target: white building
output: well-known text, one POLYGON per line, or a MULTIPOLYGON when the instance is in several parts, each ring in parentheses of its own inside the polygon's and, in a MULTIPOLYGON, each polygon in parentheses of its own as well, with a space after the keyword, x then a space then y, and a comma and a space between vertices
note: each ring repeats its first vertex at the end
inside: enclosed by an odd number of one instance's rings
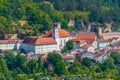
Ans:
POLYGON ((94 47, 94 49, 103 48, 109 46, 110 44, 108 40, 96 40, 92 43, 92 47, 94 47))
POLYGON ((3 50, 19 50, 22 42, 22 40, 0 40, 0 49, 3 50))
POLYGON ((37 54, 42 53, 46 53, 51 52, 57 50, 57 42, 51 37, 37 36, 39 37, 31 36, 30 37, 26 37, 26 38, 23 42, 21 46, 22 49, 20 49, 26 52, 26 53, 31 52, 33 52, 37 54))
POLYGON ((52 37, 56 40, 57 44, 57 50, 59 50, 64 47, 64 46, 68 40, 69 40, 73 37, 72 36, 68 31, 61 29, 61 27, 60 23, 55 23, 54 26, 54 28, 47 32, 44 36, 47 37, 52 37))
POLYGON ((31 52, 33 52, 37 54, 40 53, 46 53, 56 51, 60 51, 61 49, 62 48, 63 48, 67 41, 71 39, 72 38, 71 34, 67 31, 60 28, 60 26, 61 28, 60 23, 55 23, 54 26, 54 28, 47 32, 45 35, 36 37, 37 36, 34 36, 26 37, 22 43, 17 40, 1 40, 0 43, 0 49, 5 50, 10 50, 19 49, 26 53, 31 52))
POLYGON ((98 54, 100 55, 95 55, 95 58, 94 58, 96 62, 100 62, 101 63, 105 61, 108 57, 108 54, 98 54))
POLYGON ((86 58, 93 59, 94 56, 93 53, 89 52, 85 52, 87 53, 82 53, 80 57, 82 58, 80 59, 86 58))
POLYGON ((33 52, 37 54, 42 53, 46 53, 56 51, 62 50, 60 49, 63 48, 67 41, 71 39, 71 34, 70 34, 65 30, 60 29, 60 23, 55 23, 54 26, 54 28, 47 32, 45 35, 36 37, 35 36, 27 37, 23 42, 21 46, 23 51, 24 50, 26 52, 33 52))
POLYGON ((87 45, 91 44, 95 39, 96 41, 96 37, 95 33, 91 32, 79 32, 77 35, 76 33, 76 37, 72 39, 73 43, 73 48, 76 49, 80 49, 81 46, 87 45))
POLYGON ((81 50, 89 52, 94 53, 94 51, 95 51, 93 47, 88 45, 85 45, 80 47, 81 50))

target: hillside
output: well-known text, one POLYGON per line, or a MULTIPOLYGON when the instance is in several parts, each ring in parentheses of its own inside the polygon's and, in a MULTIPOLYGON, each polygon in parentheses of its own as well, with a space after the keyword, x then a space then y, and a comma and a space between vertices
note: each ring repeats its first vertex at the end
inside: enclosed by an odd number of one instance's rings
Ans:
POLYGON ((42 33, 47 30, 49 30, 52 26, 54 22, 61 22, 62 28, 69 29, 68 25, 67 25, 70 19, 74 19, 77 22, 82 23, 86 25, 90 24, 90 23, 94 22, 98 24, 103 25, 106 23, 114 22, 113 26, 118 27, 119 27, 120 15, 120 4, 119 0, 16 0, 0 0, 0 34, 7 33, 15 33, 20 32, 21 29, 28 30, 32 30, 32 32, 27 32, 27 30, 25 35, 37 35, 38 33, 42 33), (26 23, 20 23, 21 20, 26 23))

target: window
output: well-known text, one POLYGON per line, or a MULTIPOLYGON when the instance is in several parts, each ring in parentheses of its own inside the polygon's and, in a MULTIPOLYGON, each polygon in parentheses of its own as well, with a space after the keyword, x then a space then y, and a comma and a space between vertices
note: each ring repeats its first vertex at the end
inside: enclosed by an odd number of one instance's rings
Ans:
POLYGON ((62 44, 62 39, 61 41, 61 46, 62 44))
POLYGON ((64 38, 64 40, 64 45, 66 42, 64 38))

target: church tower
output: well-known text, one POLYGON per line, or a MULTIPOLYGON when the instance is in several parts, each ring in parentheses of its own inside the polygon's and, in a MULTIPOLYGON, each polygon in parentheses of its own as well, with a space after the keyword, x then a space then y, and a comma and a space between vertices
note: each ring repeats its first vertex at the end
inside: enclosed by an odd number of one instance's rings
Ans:
POLYGON ((54 23, 54 26, 53 24, 54 28, 52 30, 52 37, 54 38, 58 38, 59 36, 58 35, 58 31, 60 28, 60 23, 54 23))

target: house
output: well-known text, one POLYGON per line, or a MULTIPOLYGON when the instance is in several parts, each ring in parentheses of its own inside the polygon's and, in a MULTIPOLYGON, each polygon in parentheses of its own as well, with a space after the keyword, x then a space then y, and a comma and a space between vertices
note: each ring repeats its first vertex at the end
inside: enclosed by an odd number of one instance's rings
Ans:
POLYGON ((94 53, 94 59, 96 62, 100 62, 101 63, 105 61, 109 56, 110 55, 109 51, 111 48, 110 47, 108 48, 104 47, 106 48, 102 48, 98 50, 94 53))
POLYGON ((20 50, 24 50, 27 54, 29 52, 33 52, 37 54, 42 53, 46 53, 51 52, 57 50, 57 43, 54 38, 50 37, 38 36, 39 37, 33 36, 28 36, 30 37, 26 37, 23 42, 21 46, 22 49, 20 50))
POLYGON ((113 38, 109 38, 108 41, 109 41, 111 45, 113 45, 117 44, 117 43, 119 39, 118 37, 111 37, 113 38))
POLYGON ((0 40, 0 49, 3 50, 19 50, 21 47, 22 40, 0 40))
POLYGON ((96 52, 94 55, 94 59, 96 62, 100 62, 101 63, 105 61, 108 57, 109 55, 108 54, 100 53, 96 52))
POLYGON ((80 49, 84 49, 82 50, 85 51, 89 52, 94 53, 94 48, 91 46, 86 44, 86 45, 81 46, 80 49))
POLYGON ((107 33, 103 33, 103 37, 104 39, 108 39, 112 37, 116 37, 120 38, 120 32, 109 32, 107 33))
POLYGON ((89 52, 85 52, 87 53, 81 53, 80 57, 82 58, 80 59, 86 58, 93 59, 94 57, 93 53, 89 52))
POLYGON ((73 43, 73 47, 74 49, 78 49, 82 46, 87 44, 91 44, 95 39, 96 41, 96 37, 95 33, 91 32, 78 32, 76 35, 76 37, 72 39, 73 43))
POLYGON ((109 41, 107 40, 95 40, 92 44, 92 48, 93 46, 95 50, 96 49, 106 47, 110 45, 109 41))
POLYGON ((86 44, 84 40, 79 40, 74 38, 73 40, 72 38, 73 44, 73 49, 79 49, 80 47, 81 46, 82 46, 86 44))
POLYGON ((120 52, 120 45, 116 46, 111 47, 110 52, 109 50, 110 53, 115 52, 120 52))
POLYGON ((61 54, 61 56, 63 60, 67 60, 69 62, 73 62, 74 60, 74 56, 69 54, 61 54))

